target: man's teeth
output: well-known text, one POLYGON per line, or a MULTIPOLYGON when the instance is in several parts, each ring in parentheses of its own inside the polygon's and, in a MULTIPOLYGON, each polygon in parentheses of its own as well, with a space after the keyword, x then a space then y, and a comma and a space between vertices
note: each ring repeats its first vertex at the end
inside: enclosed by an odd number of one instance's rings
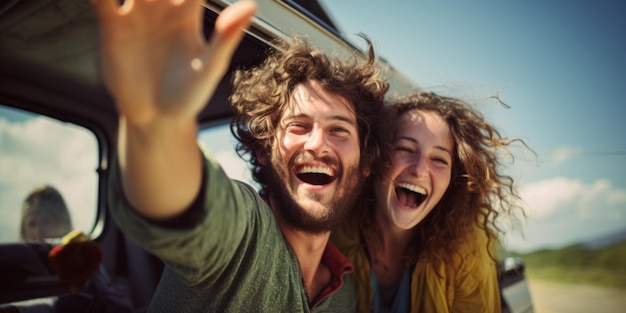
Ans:
POLYGON ((411 191, 422 195, 426 195, 426 191, 425 189, 418 186, 406 183, 401 183, 397 186, 411 191))
POLYGON ((309 166, 305 166, 301 168, 300 168, 298 172, 298 174, 324 174, 330 176, 334 176, 330 168, 324 167, 309 166))

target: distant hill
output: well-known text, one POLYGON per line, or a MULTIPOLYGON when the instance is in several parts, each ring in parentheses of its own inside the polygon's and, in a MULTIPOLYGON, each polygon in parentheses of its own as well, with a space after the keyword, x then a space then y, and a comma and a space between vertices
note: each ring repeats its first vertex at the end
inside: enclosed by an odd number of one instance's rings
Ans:
POLYGON ((618 242, 626 240, 626 229, 612 234, 607 235, 582 243, 586 248, 593 249, 597 249, 606 247, 618 242))
POLYGON ((514 254, 525 261, 528 275, 533 278, 552 280, 563 282, 593 284, 626 289, 626 230, 586 242, 572 245, 557 249, 543 249, 524 254, 514 254))
POLYGON ((540 250, 520 255, 524 260, 528 266, 547 266, 570 267, 597 267, 611 269, 617 267, 626 269, 626 239, 600 247, 596 246, 590 247, 585 244, 577 244, 558 249, 550 249, 540 250))

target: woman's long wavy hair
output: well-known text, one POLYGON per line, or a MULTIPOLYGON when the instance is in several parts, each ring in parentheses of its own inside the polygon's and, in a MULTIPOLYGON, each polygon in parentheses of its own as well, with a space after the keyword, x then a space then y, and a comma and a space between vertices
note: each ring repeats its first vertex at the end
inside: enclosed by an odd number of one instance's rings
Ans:
MULTIPOLYGON (((488 238, 488 250, 492 258, 496 258, 491 247, 500 237, 505 232, 498 220, 504 216, 512 217, 514 224, 525 214, 513 178, 502 173, 503 161, 513 162, 514 158, 509 148, 515 141, 530 149, 522 139, 506 139, 484 119, 483 115, 466 102, 458 99, 441 96, 430 92, 420 92, 394 100, 391 108, 395 113, 396 119, 411 110, 420 110, 434 112, 443 118, 449 127, 455 146, 450 184, 441 200, 425 219, 416 226, 413 238, 406 259, 407 264, 415 264, 419 258, 443 261, 450 260, 475 226, 485 232, 488 238)), ((380 239, 380 234, 372 221, 375 199, 370 199, 367 205, 368 209, 362 222, 364 234, 368 240, 374 240, 374 248, 380 239)), ((373 188, 371 182, 368 187, 373 188)))
POLYGON ((239 156, 251 163, 253 179, 260 184, 260 195, 268 196, 268 172, 271 165, 269 161, 282 114, 289 108, 293 91, 298 84, 308 81, 316 81, 327 91, 334 93, 347 99, 355 113, 357 119, 361 153, 360 164, 361 170, 376 169, 372 166, 382 158, 388 156, 383 147, 388 144, 389 130, 385 129, 384 100, 389 84, 382 77, 382 70, 375 60, 374 52, 370 41, 366 39, 368 46, 367 58, 363 61, 356 55, 346 59, 332 58, 312 46, 300 35, 291 39, 281 41, 260 66, 247 70, 237 71, 233 78, 234 92, 229 99, 236 114, 230 125, 232 133, 238 141, 236 149, 239 156))

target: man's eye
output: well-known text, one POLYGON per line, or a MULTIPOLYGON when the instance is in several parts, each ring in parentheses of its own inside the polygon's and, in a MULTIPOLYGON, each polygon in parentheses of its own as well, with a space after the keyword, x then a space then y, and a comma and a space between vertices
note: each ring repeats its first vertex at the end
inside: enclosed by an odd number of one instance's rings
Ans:
POLYGON ((286 129, 293 131, 303 131, 307 129, 306 125, 301 123, 290 123, 286 125, 286 129))

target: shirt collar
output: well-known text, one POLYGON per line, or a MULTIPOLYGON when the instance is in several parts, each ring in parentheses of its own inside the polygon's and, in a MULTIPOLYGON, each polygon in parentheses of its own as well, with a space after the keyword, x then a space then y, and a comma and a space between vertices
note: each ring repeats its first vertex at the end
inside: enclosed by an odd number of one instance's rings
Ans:
POLYGON ((312 303, 311 307, 315 306, 341 288, 344 282, 344 275, 352 273, 354 271, 354 267, 336 247, 330 242, 328 242, 321 259, 321 263, 327 267, 331 273, 331 281, 312 303))

